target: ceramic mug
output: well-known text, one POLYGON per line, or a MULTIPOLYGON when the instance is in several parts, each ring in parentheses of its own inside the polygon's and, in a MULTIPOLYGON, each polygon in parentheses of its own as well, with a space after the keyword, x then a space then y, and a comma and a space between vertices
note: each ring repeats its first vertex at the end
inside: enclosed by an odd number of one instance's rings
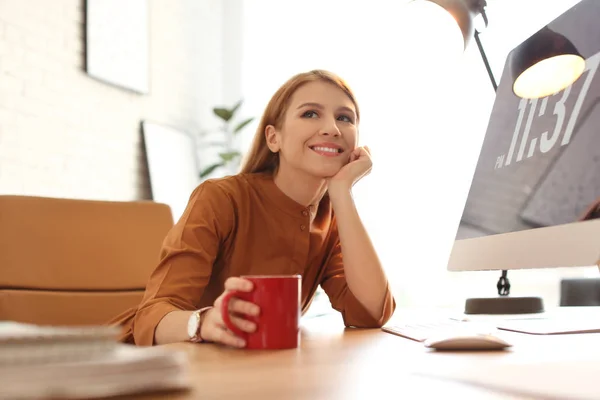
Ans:
POLYGON ((237 335, 245 340, 247 349, 284 349, 295 348, 299 346, 299 341, 301 306, 301 275, 251 275, 240 277, 252 282, 255 288, 250 292, 244 292, 232 291, 225 295, 222 302, 221 312, 223 320, 228 328, 237 335), (250 316, 243 316, 256 324, 256 330, 251 333, 245 332, 238 328, 230 319, 229 302, 233 297, 250 302, 260 306, 260 312, 258 316, 250 316))

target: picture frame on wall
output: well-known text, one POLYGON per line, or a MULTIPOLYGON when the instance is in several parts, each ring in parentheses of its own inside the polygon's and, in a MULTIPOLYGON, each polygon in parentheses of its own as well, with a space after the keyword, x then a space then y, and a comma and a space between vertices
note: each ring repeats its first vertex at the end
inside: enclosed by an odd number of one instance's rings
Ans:
POLYGON ((143 120, 141 124, 144 146, 148 167, 152 200, 159 203, 170 205, 175 222, 181 217, 186 207, 192 192, 201 183, 196 147, 196 142, 193 136, 177 128, 164 124, 147 120, 143 120))
POLYGON ((142 94, 150 93, 149 58, 149 10, 148 0, 85 0, 85 50, 86 72, 91 77, 112 85, 142 94))

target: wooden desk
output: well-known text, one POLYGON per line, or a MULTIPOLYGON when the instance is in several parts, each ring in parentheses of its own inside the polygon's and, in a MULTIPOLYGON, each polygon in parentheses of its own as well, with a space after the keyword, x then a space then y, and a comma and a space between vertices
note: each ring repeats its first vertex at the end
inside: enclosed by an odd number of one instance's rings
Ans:
MULTIPOLYGON (((190 358, 193 388, 190 392, 168 395, 173 399, 345 399, 369 399, 386 395, 392 398, 428 398, 526 399, 531 397, 519 397, 449 380, 428 377, 412 374, 416 371, 446 372, 464 367, 493 368, 505 362, 530 361, 576 360, 582 357, 600 359, 600 334, 538 336, 510 333, 506 336, 515 344, 511 350, 500 352, 437 352, 427 349, 420 343, 389 334, 378 329, 368 330, 345 329, 337 315, 332 317, 322 317, 305 321, 302 330, 302 340, 300 349, 275 351, 233 349, 211 344, 173 344, 166 347, 185 351, 190 358)), ((558 377, 543 377, 551 380, 558 377)))

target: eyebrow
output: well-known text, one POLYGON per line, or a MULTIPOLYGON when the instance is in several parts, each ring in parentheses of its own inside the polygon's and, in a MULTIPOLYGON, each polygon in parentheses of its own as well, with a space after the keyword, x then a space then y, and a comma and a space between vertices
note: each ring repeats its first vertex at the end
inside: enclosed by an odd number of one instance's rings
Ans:
MULTIPOLYGON (((309 103, 304 103, 297 107, 297 109, 300 109, 306 107, 312 107, 320 109, 324 109, 324 107, 322 104, 311 102, 307 102, 309 103)), ((354 115, 356 114, 354 110, 350 108, 345 106, 340 106, 339 109, 347 111, 353 114, 354 115)))

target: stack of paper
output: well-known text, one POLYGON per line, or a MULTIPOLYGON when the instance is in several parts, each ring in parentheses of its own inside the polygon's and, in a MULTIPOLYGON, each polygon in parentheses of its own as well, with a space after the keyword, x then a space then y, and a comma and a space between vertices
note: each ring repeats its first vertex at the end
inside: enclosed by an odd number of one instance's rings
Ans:
POLYGON ((161 390, 181 390, 189 387, 189 379, 187 371, 187 360, 185 354, 158 347, 138 347, 117 343, 118 327, 95 327, 67 328, 45 327, 10 322, 0 324, 0 399, 65 399, 106 397, 161 390))
POLYGON ((7 365, 42 363, 49 363, 61 361, 72 361, 89 359, 104 354, 108 351, 114 349, 117 343, 118 328, 109 326, 89 327, 62 327, 42 326, 13 322, 0 322, 0 366, 7 365))

